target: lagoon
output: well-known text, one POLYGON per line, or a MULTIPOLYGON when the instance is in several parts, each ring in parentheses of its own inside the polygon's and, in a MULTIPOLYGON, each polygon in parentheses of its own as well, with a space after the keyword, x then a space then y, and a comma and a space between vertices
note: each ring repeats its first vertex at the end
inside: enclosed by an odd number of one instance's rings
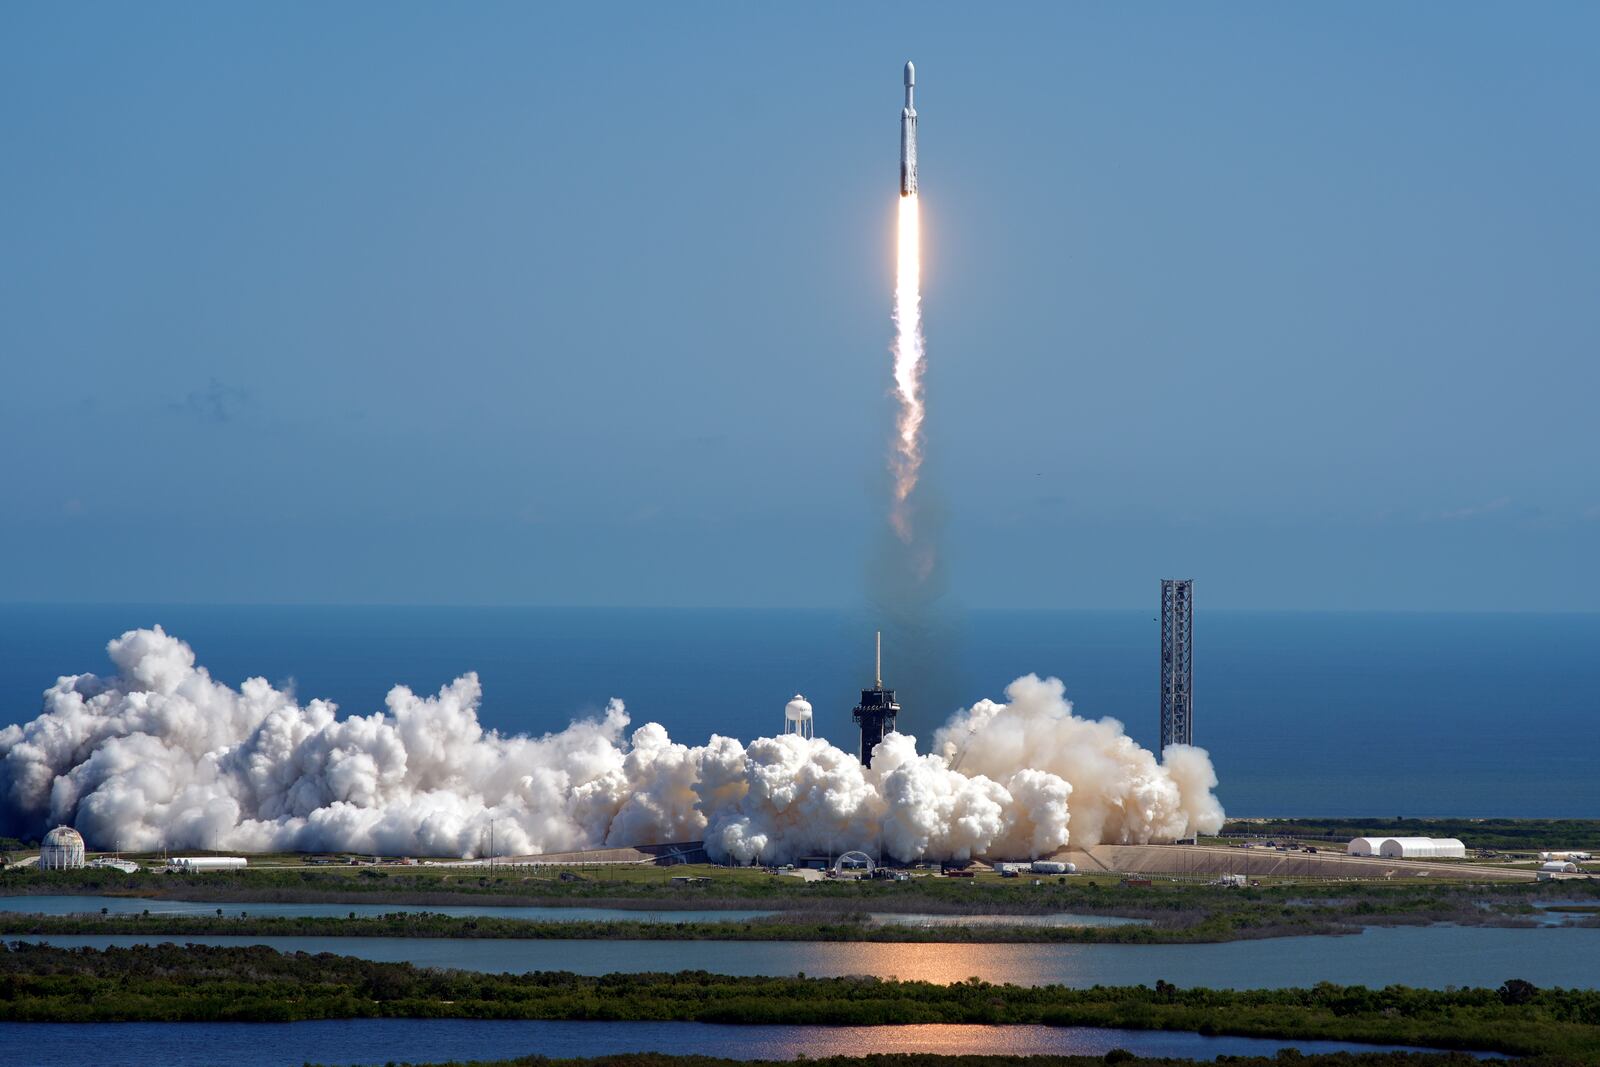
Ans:
POLYGON ((1494 987, 1513 976, 1544 986, 1600 989, 1600 928, 1510 928, 1440 927, 1374 927, 1352 935, 1188 944, 1045 944, 427 939, 388 938, 81 935, 17 938, 65 946, 107 947, 166 941, 221 945, 266 945, 284 952, 332 953, 374 960, 488 972, 567 971, 588 975, 702 970, 731 975, 877 976, 950 983, 972 978, 1022 985, 1153 985, 1159 978, 1180 986, 1242 989, 1302 987, 1321 982, 1379 987, 1395 983, 1430 989, 1457 986, 1494 987))
POLYGON ((789 1060, 844 1055, 919 1053, 1006 1055, 1100 1055, 1119 1047, 1143 1056, 1209 1059, 1222 1055, 1274 1056, 1281 1048, 1296 1048, 1305 1053, 1395 1050, 1402 1046, 1199 1035, 1194 1033, 1035 1026, 940 1025, 862 1027, 850 1026, 745 1026, 676 1022, 613 1022, 357 1019, 276 1024, 240 1023, 0 1024, 0 1043, 10 1067, 57 1067, 65 1049, 90 1050, 98 1067, 199 1067, 225 1061, 232 1067, 293 1067, 310 1062, 332 1065, 498 1059, 537 1054, 557 1058, 649 1051, 672 1054, 789 1060))

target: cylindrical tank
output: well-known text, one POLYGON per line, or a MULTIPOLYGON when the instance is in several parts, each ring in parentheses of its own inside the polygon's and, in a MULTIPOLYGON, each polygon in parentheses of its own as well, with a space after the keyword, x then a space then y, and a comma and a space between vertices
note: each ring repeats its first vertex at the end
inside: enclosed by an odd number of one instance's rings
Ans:
POLYGON ((81 836, 75 829, 65 826, 58 826, 47 833, 42 841, 38 868, 48 870, 83 868, 85 862, 85 845, 81 836))
POLYGON ((247 859, 240 857, 176 857, 171 861, 173 866, 190 871, 201 871, 243 868, 247 866, 247 859))
POLYGON ((1568 861, 1551 861, 1542 864, 1540 870, 1558 873, 1575 873, 1579 870, 1575 863, 1568 861))
POLYGON ((787 704, 785 710, 785 717, 787 721, 796 722, 810 720, 813 716, 813 707, 801 694, 796 694, 787 704))
POLYGON ((1077 873, 1075 864, 1057 861, 1050 861, 1038 860, 1031 864, 1032 873, 1041 874, 1068 874, 1077 873))

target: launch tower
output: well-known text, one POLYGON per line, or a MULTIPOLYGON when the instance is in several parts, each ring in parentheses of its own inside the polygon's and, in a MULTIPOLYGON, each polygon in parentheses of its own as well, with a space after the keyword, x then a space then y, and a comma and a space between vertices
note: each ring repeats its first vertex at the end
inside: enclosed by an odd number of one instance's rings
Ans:
POLYGON ((861 703, 853 710, 853 721, 859 725, 861 730, 860 760, 865 765, 870 765, 873 748, 880 742, 887 733, 895 730, 896 717, 901 707, 895 702, 894 690, 883 688, 881 673, 881 632, 877 634, 876 679, 874 688, 862 690, 861 703))
POLYGON ((1163 579, 1162 583, 1161 614, 1160 753, 1173 744, 1193 744, 1192 692, 1192 580, 1163 579))

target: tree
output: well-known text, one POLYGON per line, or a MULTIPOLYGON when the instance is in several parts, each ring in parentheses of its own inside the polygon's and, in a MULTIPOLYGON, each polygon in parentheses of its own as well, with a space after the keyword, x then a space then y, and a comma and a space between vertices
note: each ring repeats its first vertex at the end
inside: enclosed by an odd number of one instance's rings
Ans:
POLYGON ((1506 981, 1497 989, 1497 994, 1502 1003, 1511 1006, 1524 1005, 1532 1001, 1538 993, 1537 986, 1523 979, 1514 978, 1506 981))

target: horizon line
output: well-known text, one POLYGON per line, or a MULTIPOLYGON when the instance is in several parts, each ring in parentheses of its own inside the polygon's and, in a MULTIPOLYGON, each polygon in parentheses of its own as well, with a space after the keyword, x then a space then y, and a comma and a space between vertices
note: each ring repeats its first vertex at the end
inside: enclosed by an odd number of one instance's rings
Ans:
MULTIPOLYGON (((98 600, 62 600, 56 601, 0 599, 0 609, 15 608, 87 609, 91 608, 312 609, 390 609, 711 612, 874 614, 895 611, 870 604, 843 605, 657 604, 602 603, 593 604, 516 602, 339 601, 98 600)), ((1352 607, 1327 607, 1239 606, 1201 607, 1205 614, 1430 615, 1478 615, 1585 616, 1600 615, 1600 609, 1549 608, 1352 607)), ((936 616, 965 613, 1133 613, 1153 610, 1147 606, 1118 605, 1048 606, 1014 606, 950 603, 930 613, 936 616)))

